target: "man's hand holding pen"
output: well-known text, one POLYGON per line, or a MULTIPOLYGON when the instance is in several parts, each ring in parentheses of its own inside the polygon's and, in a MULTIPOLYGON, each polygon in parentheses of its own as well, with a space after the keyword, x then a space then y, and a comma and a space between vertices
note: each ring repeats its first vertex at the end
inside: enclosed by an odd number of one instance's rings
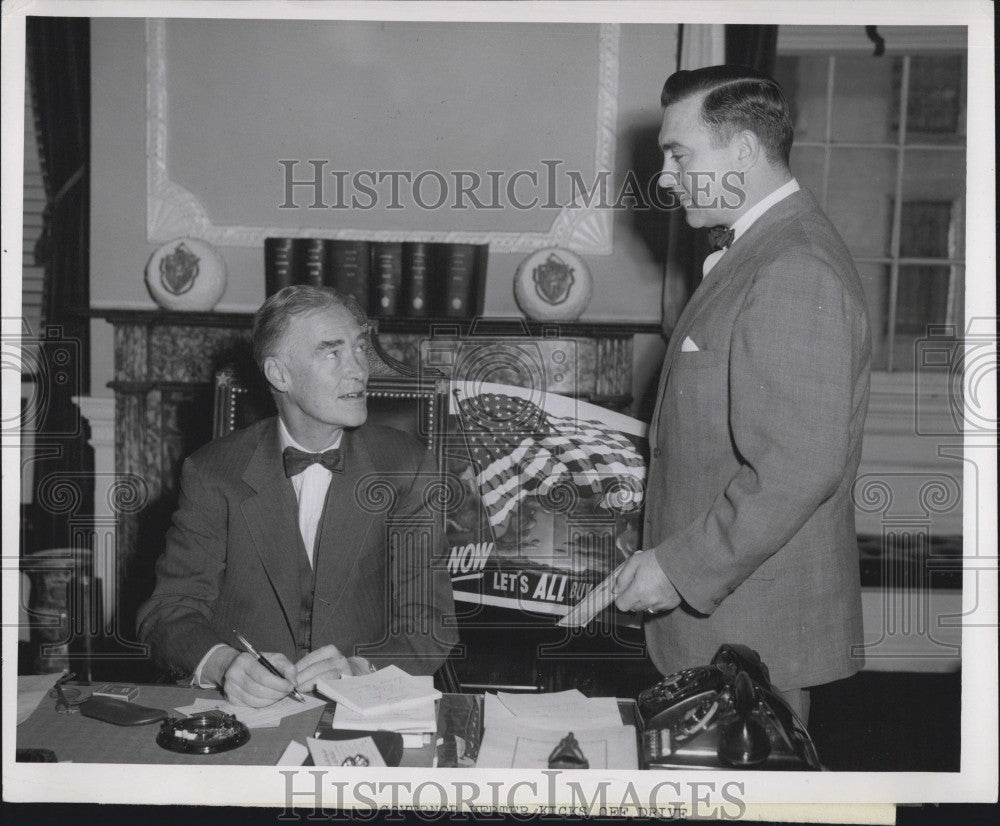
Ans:
POLYGON ((346 657, 332 644, 311 651, 296 663, 297 675, 296 687, 302 691, 314 691, 318 679, 335 680, 345 676, 360 676, 372 670, 367 660, 362 657, 346 657))
POLYGON ((225 673, 222 683, 225 694, 231 702, 257 708, 268 706, 291 694, 296 684, 296 667, 281 653, 266 653, 267 660, 284 676, 279 677, 273 674, 250 653, 244 652, 235 657, 225 673))
MULTIPOLYGON (((298 674, 298 668, 292 665, 287 658, 279 654, 272 654, 271 657, 280 658, 276 663, 266 655, 259 652, 249 640, 234 628, 233 633, 248 655, 271 676, 282 682, 290 682, 291 686, 284 694, 289 694, 300 703, 306 701, 295 685, 298 674)), ((273 683, 263 684, 257 681, 259 674, 254 673, 256 669, 252 669, 246 673, 253 675, 250 680, 241 682, 238 688, 243 689, 249 687, 253 689, 267 688, 269 691, 276 687, 273 683)), ((236 665, 241 657, 237 657, 230 666, 226 673, 227 683, 224 688, 229 696, 228 679, 230 670, 236 665)), ((250 691, 255 699, 261 697, 258 691, 250 691)), ((237 670, 237 676, 241 673, 237 670)))
POLYGON ((283 654, 257 651, 247 639, 234 629, 235 635, 245 650, 231 660, 220 683, 229 701, 253 707, 264 707, 289 696, 302 700, 302 692, 310 692, 314 690, 319 679, 335 680, 345 676, 359 676, 373 670, 368 661, 361 657, 345 658, 333 644, 313 650, 293 665, 283 654))

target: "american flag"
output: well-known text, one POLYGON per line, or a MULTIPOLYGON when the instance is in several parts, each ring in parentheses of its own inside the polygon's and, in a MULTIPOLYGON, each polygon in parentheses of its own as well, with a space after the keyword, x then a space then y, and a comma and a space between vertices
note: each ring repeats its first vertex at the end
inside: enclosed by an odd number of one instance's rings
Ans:
POLYGON ((631 511, 642 505, 646 471, 645 464, 634 444, 623 434, 597 421, 562 417, 547 413, 528 400, 501 394, 481 394, 459 401, 458 410, 472 459, 479 469, 476 481, 491 525, 499 526, 521 501, 531 496, 545 496, 557 485, 571 483, 584 496, 600 496, 602 506, 618 511, 631 511))

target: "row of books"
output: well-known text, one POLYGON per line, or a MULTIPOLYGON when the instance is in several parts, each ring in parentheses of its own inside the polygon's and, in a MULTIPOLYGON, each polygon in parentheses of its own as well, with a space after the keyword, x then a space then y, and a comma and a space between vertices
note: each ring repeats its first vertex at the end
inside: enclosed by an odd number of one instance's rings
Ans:
POLYGON ((384 242, 306 238, 267 238, 264 243, 266 292, 268 296, 291 284, 329 286, 354 297, 368 314, 385 317, 419 318, 424 317, 471 318, 482 314, 488 251, 488 245, 420 242, 384 242))

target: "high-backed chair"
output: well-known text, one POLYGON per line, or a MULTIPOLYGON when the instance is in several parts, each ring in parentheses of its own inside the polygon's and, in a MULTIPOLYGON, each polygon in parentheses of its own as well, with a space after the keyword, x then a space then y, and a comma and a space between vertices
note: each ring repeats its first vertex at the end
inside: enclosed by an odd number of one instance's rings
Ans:
MULTIPOLYGON (((444 437, 448 410, 448 379, 438 371, 414 369, 390 356, 380 347, 374 331, 367 349, 369 365, 369 379, 367 388, 369 420, 410 432, 434 452, 438 468, 443 472, 444 437)), ((215 375, 213 438, 221 437, 275 413, 274 402, 258 370, 247 360, 221 368, 215 375)), ((448 659, 434 677, 439 690, 456 694, 461 690, 453 664, 448 659)))

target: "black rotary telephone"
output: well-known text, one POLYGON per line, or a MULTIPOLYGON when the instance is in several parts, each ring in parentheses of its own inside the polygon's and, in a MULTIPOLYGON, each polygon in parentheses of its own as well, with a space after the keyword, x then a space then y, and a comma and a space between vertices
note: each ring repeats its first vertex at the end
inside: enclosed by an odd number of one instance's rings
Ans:
POLYGON ((642 757, 647 768, 747 768, 771 770, 818 770, 822 768, 808 731, 770 682, 768 670, 757 653, 744 645, 728 644, 720 648, 709 665, 687 669, 673 674, 642 692, 638 698, 638 707, 644 723, 642 757))

